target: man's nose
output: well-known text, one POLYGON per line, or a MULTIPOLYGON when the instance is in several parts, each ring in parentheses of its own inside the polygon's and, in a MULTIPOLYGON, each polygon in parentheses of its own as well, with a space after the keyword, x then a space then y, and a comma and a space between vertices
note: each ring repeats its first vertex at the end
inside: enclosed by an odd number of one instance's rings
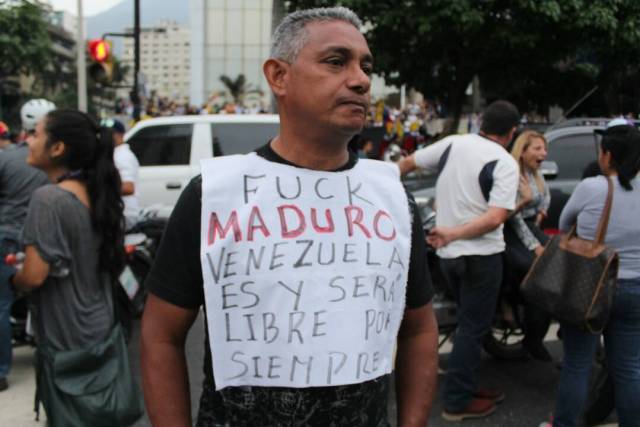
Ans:
POLYGON ((365 94, 369 91, 371 84, 371 79, 369 75, 363 70, 359 63, 350 68, 350 73, 348 83, 349 88, 361 94, 365 94))

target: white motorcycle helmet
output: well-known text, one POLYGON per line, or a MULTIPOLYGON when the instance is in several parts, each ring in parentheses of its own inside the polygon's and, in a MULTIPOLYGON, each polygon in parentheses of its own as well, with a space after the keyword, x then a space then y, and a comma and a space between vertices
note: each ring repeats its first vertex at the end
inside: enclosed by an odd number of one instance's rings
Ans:
POLYGON ((55 104, 45 99, 32 99, 24 104, 21 109, 21 114, 22 128, 26 131, 31 131, 35 130, 36 125, 39 120, 49 112, 56 109, 55 104))

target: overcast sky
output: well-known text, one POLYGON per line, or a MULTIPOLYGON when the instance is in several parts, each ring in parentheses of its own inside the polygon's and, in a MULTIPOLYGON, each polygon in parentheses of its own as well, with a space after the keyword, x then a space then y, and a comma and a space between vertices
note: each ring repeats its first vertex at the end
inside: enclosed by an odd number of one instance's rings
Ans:
MULTIPOLYGON (((110 8, 123 0, 83 0, 83 11, 85 16, 94 15, 110 8)), ((63 9, 77 15, 77 0, 49 0, 55 9, 63 9)))

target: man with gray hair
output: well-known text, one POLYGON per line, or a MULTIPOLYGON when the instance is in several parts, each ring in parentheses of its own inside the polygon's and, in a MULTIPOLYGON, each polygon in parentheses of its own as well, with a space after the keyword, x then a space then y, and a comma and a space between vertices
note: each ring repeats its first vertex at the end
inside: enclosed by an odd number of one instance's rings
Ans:
POLYGON ((348 143, 364 126, 370 101, 371 54, 360 30, 361 22, 351 10, 340 7, 299 11, 286 16, 275 32, 272 53, 262 69, 279 105, 280 133, 252 154, 214 158, 201 163, 202 174, 185 188, 172 214, 146 285, 150 292, 142 324, 142 362, 144 390, 148 413, 153 426, 191 426, 189 391, 184 351, 185 338, 201 307, 205 308, 207 332, 204 367, 205 374, 197 426, 286 426, 291 425, 388 426, 387 411, 391 374, 395 368, 398 426, 425 426, 435 392, 437 375, 437 327, 431 303, 433 289, 425 261, 425 245, 419 213, 412 198, 403 189, 396 166, 360 158, 347 150, 348 143))

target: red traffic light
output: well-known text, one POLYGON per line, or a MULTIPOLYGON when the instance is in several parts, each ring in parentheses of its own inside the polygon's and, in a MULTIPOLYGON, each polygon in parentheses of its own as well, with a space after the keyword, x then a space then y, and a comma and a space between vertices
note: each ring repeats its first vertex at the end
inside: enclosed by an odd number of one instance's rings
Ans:
POLYGON ((111 49, 111 43, 105 40, 101 39, 95 39, 88 42, 88 48, 90 56, 94 61, 101 63, 107 61, 110 55, 111 49))

